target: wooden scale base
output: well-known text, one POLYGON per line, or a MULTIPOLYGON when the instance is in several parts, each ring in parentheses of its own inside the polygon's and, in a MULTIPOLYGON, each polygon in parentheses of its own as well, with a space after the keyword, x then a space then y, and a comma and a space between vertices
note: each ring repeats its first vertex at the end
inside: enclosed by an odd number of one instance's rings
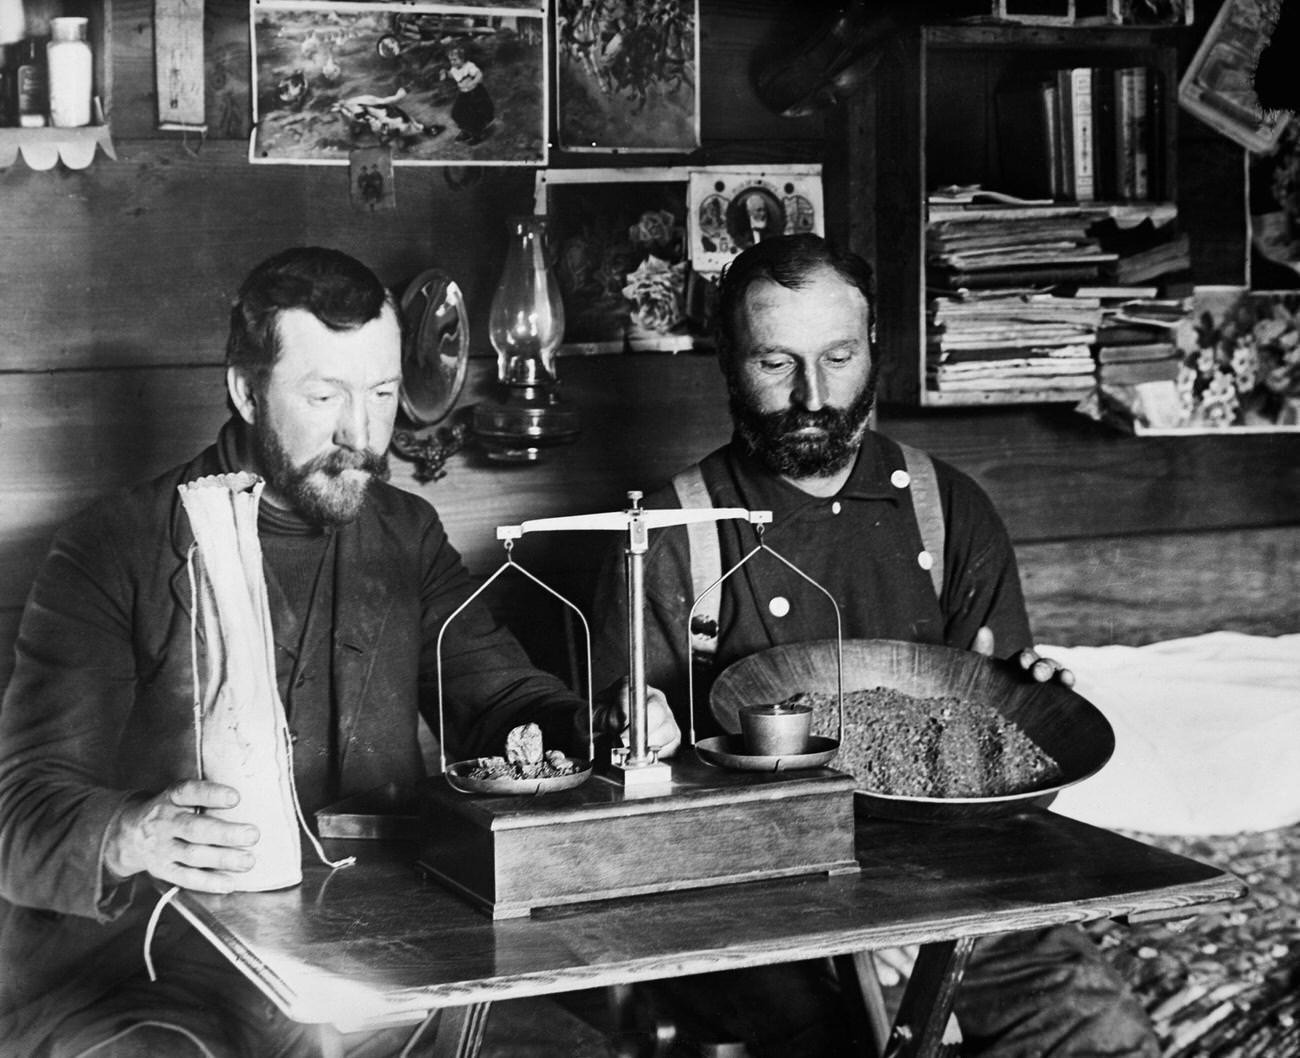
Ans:
POLYGON ((429 778, 420 789, 419 868, 497 918, 524 916, 536 908, 657 892, 814 873, 847 873, 855 870, 853 778, 827 768, 765 772, 728 770, 706 764, 687 748, 671 764, 671 783, 642 786, 624 783, 614 771, 600 768, 580 787, 540 796, 496 796, 458 792, 441 777, 429 778))

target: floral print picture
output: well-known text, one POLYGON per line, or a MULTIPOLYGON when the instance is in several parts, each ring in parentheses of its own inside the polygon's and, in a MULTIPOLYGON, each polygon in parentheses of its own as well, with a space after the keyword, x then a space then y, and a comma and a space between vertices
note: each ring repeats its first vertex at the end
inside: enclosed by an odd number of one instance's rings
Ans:
POLYGON ((1165 324, 1172 340, 1174 377, 1122 384, 1101 377, 1096 389, 1075 410, 1140 436, 1191 434, 1300 431, 1300 290, 1259 291, 1237 286, 1197 286, 1190 298, 1179 299, 1179 313, 1165 324))
POLYGON ((565 305, 565 351, 598 353, 631 350, 676 351, 694 346, 693 327, 687 316, 687 298, 691 277, 686 251, 686 176, 683 170, 554 170, 545 175, 545 206, 550 219, 554 265, 565 305))
POLYGON ((1177 328, 1176 337, 1182 361, 1176 383, 1183 426, 1216 428, 1251 427, 1300 429, 1300 291, 1252 291, 1237 287, 1198 287, 1195 291, 1190 318, 1177 328))

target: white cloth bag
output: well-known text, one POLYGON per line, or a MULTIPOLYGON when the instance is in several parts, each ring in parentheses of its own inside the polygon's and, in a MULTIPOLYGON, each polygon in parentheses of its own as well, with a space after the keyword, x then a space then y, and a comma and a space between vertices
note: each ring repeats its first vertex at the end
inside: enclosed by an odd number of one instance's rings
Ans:
POLYGON ((257 860, 252 870, 237 876, 239 888, 249 892, 282 889, 302 882, 301 849, 288 726, 276 682, 273 638, 256 516, 264 481, 250 473, 208 476, 178 487, 197 544, 191 552, 193 655, 195 678, 195 737, 201 778, 237 788, 241 801, 234 809, 207 809, 215 817, 256 825, 261 838, 252 850, 257 860))

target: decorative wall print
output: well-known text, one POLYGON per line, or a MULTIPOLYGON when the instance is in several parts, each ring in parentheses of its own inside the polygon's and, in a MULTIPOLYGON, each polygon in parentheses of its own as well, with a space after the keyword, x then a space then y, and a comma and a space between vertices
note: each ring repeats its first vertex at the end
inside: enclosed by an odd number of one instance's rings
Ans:
POLYGON ((737 254, 766 237, 807 232, 824 234, 823 200, 820 165, 777 165, 761 169, 738 167, 713 167, 690 171, 688 232, 691 265, 701 273, 718 272, 737 254))
POLYGON ((360 212, 372 212, 396 209, 396 198, 393 183, 392 155, 388 149, 379 147, 365 147, 353 151, 350 158, 350 197, 353 208, 360 212))
POLYGON ((1250 247, 1248 282, 1250 286, 1262 289, 1286 289, 1300 287, 1300 125, 1292 121, 1284 129, 1275 150, 1271 154, 1249 156, 1248 185, 1250 247))
POLYGON ((699 146, 698 0, 556 0, 556 59, 558 143, 567 151, 689 152, 699 146))
POLYGON ((544 0, 509 6, 481 3, 365 3, 342 0, 253 0, 250 6, 254 94, 254 127, 250 142, 251 162, 346 165, 355 148, 380 147, 390 151, 395 165, 535 165, 546 163, 547 92, 546 81, 547 32, 544 0))
POLYGON ((693 340, 687 305, 691 277, 686 251, 686 169, 633 169, 554 170, 538 174, 537 210, 549 216, 555 267, 565 305, 565 337, 562 351, 573 353, 619 352, 627 349, 669 351, 691 348, 693 340))
POLYGON ((1179 102, 1182 107, 1221 133, 1249 150, 1264 153, 1272 150, 1290 118, 1289 112, 1265 111, 1260 105, 1253 87, 1254 73, 1283 0, 1226 0, 1188 66, 1179 84, 1179 102))
POLYGON ((1202 286, 1194 289, 1191 320, 1175 333, 1183 362, 1177 383, 1183 415, 1180 425, 1207 428, 1300 429, 1300 291, 1250 291, 1235 287, 1202 286))

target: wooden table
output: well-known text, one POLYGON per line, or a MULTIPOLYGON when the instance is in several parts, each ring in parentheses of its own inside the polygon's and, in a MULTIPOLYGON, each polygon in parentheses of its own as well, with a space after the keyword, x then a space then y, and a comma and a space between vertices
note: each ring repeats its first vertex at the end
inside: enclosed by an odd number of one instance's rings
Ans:
POLYGON ((441 1052, 473 1056, 480 1042, 488 1004, 496 1001, 808 958, 835 957, 842 969, 863 968, 862 953, 889 946, 922 945, 886 1049, 890 1055, 934 1055, 972 944, 983 935, 1106 918, 1132 920, 1193 915, 1198 908, 1240 898, 1247 890, 1238 879, 1218 869, 1040 809, 1015 815, 942 824, 904 823, 861 817, 856 826, 860 873, 744 883, 538 910, 530 917, 495 921, 416 872, 413 852, 402 844, 371 841, 329 842, 330 855, 356 854, 357 865, 335 871, 308 866, 302 886, 281 892, 217 897, 185 892, 175 905, 293 1020, 323 1026, 323 1050, 338 1050, 337 1034, 430 1020, 441 1052))

